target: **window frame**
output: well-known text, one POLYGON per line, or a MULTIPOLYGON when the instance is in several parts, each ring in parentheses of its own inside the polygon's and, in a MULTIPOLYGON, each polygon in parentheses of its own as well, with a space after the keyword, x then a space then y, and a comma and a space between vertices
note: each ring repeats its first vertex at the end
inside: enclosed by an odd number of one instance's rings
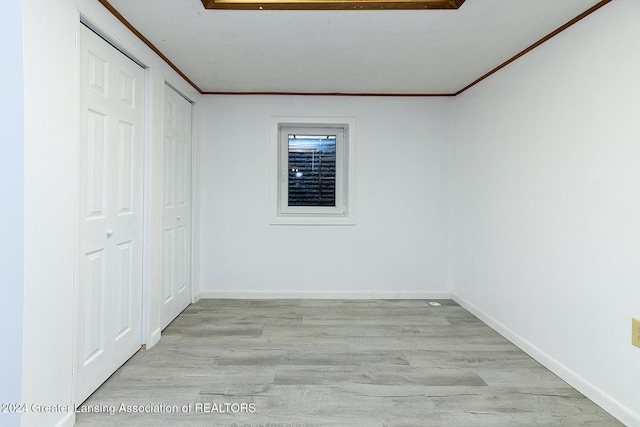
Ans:
POLYGON ((355 125, 355 117, 282 117, 272 117, 271 128, 270 185, 270 224, 275 225, 355 225, 355 125), (288 206, 288 176, 289 154, 288 136, 292 130, 297 133, 324 134, 336 134, 336 201, 335 206, 288 206))
POLYGON ((345 157, 344 153, 345 147, 345 135, 346 129, 342 126, 313 126, 315 127, 285 126, 279 126, 279 159, 280 183, 279 187, 280 207, 280 213, 284 214, 315 215, 337 215, 342 216, 346 213, 347 204, 344 195, 345 190, 344 185, 345 181, 344 176, 345 169, 344 165, 345 157), (313 136, 335 135, 336 152, 335 177, 335 206, 289 206, 289 150, 288 137, 292 134, 301 134, 313 136))

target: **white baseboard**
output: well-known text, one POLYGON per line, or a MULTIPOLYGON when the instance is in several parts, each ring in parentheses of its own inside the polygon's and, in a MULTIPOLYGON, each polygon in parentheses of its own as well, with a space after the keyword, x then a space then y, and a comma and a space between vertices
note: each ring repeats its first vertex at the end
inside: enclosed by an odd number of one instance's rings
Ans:
POLYGON ((560 363, 548 354, 514 332, 491 316, 486 314, 480 309, 455 293, 452 293, 452 299, 461 306, 473 314, 489 326, 555 374, 628 427, 640 427, 640 414, 634 412, 604 393, 592 384, 574 372, 566 366, 560 363))
POLYGON ((339 292, 307 291, 232 291, 200 290, 199 297, 205 299, 451 299, 451 293, 447 291, 404 292, 385 291, 357 292, 339 292))
POLYGON ((73 427, 75 424, 75 412, 70 412, 66 413, 62 420, 57 423, 55 427, 73 427))

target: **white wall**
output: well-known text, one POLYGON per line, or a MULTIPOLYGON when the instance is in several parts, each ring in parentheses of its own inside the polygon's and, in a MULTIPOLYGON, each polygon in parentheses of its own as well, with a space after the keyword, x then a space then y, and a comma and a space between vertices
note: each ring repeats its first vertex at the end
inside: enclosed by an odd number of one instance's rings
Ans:
POLYGON ((202 296, 262 297, 269 296, 343 296, 348 297, 449 295, 446 285, 447 199, 447 172, 446 120, 450 99, 265 96, 208 96, 201 103, 200 210, 201 288, 202 296), (269 225, 268 181, 271 116, 348 116, 356 118, 357 157, 356 226, 295 226, 269 225))
MULTIPOLYGON (((150 67, 148 88, 150 94, 148 184, 147 202, 150 214, 147 233, 150 250, 145 259, 148 271, 146 300, 150 307, 145 318, 147 328, 143 341, 151 345, 159 338, 160 277, 161 195, 160 191, 162 159, 162 96, 165 77, 188 95, 197 98, 197 94, 95 0, 64 0, 52 1, 24 0, 25 166, 25 254, 22 401, 32 403, 70 405, 72 401, 72 383, 74 287, 76 274, 75 253, 77 199, 77 50, 76 46, 80 13, 84 14, 111 37, 150 67)), ((41 426, 72 425, 74 413, 28 413, 22 417, 22 426, 41 426)))
MULTIPOLYGON (((2 203, 0 217, 3 228, 0 244, 0 281, 3 295, 0 299, 0 337, 2 337, 2 349, 0 353, 0 403, 21 402, 21 379, 22 357, 24 259, 24 132, 23 109, 24 105, 22 41, 22 0, 12 0, 3 4, 3 11, 0 15, 0 49, 3 65, 0 69, 0 81, 6 82, 0 102, 0 115, 2 122, 0 129, 0 139, 3 149, 0 158, 0 192, 2 203)), ((18 413, 0 413, 0 425, 10 427, 19 425, 20 418, 18 413)))
POLYGON ((630 345, 630 318, 640 316, 640 78, 640 25, 640 3, 636 0, 616 0, 454 100, 453 136, 456 156, 452 197, 453 220, 452 285, 456 298, 629 426, 640 424, 640 350, 630 345))

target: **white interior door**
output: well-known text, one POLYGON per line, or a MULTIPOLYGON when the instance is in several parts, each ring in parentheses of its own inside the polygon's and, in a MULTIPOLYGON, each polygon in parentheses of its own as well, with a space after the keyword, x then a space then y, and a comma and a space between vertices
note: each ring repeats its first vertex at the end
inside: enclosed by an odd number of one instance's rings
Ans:
POLYGON ((190 267, 191 229, 191 146, 192 106, 189 102, 169 86, 165 86, 164 118, 163 173, 163 190, 162 289, 161 326, 165 327, 191 303, 191 271, 190 267))
POLYGON ((145 74, 144 70, 89 29, 82 24, 80 38, 79 102, 80 106, 79 175, 79 267, 77 279, 75 375, 75 403, 81 403, 141 347, 143 186, 144 101, 145 74))

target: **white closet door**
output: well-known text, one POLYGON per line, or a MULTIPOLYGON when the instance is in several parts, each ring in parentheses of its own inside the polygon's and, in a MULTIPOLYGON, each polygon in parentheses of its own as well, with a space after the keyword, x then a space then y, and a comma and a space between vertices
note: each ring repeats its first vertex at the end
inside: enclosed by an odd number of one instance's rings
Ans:
POLYGON ((79 252, 76 311, 75 402, 81 403, 130 357, 141 347, 143 187, 144 102, 145 73, 143 69, 85 26, 81 26, 80 41, 81 45, 79 79, 80 126, 79 155, 79 252))
POLYGON ((163 189, 162 290, 161 327, 165 327, 191 303, 191 275, 190 268, 191 252, 191 146, 192 106, 189 102, 169 86, 165 86, 164 118, 163 173, 163 189))

